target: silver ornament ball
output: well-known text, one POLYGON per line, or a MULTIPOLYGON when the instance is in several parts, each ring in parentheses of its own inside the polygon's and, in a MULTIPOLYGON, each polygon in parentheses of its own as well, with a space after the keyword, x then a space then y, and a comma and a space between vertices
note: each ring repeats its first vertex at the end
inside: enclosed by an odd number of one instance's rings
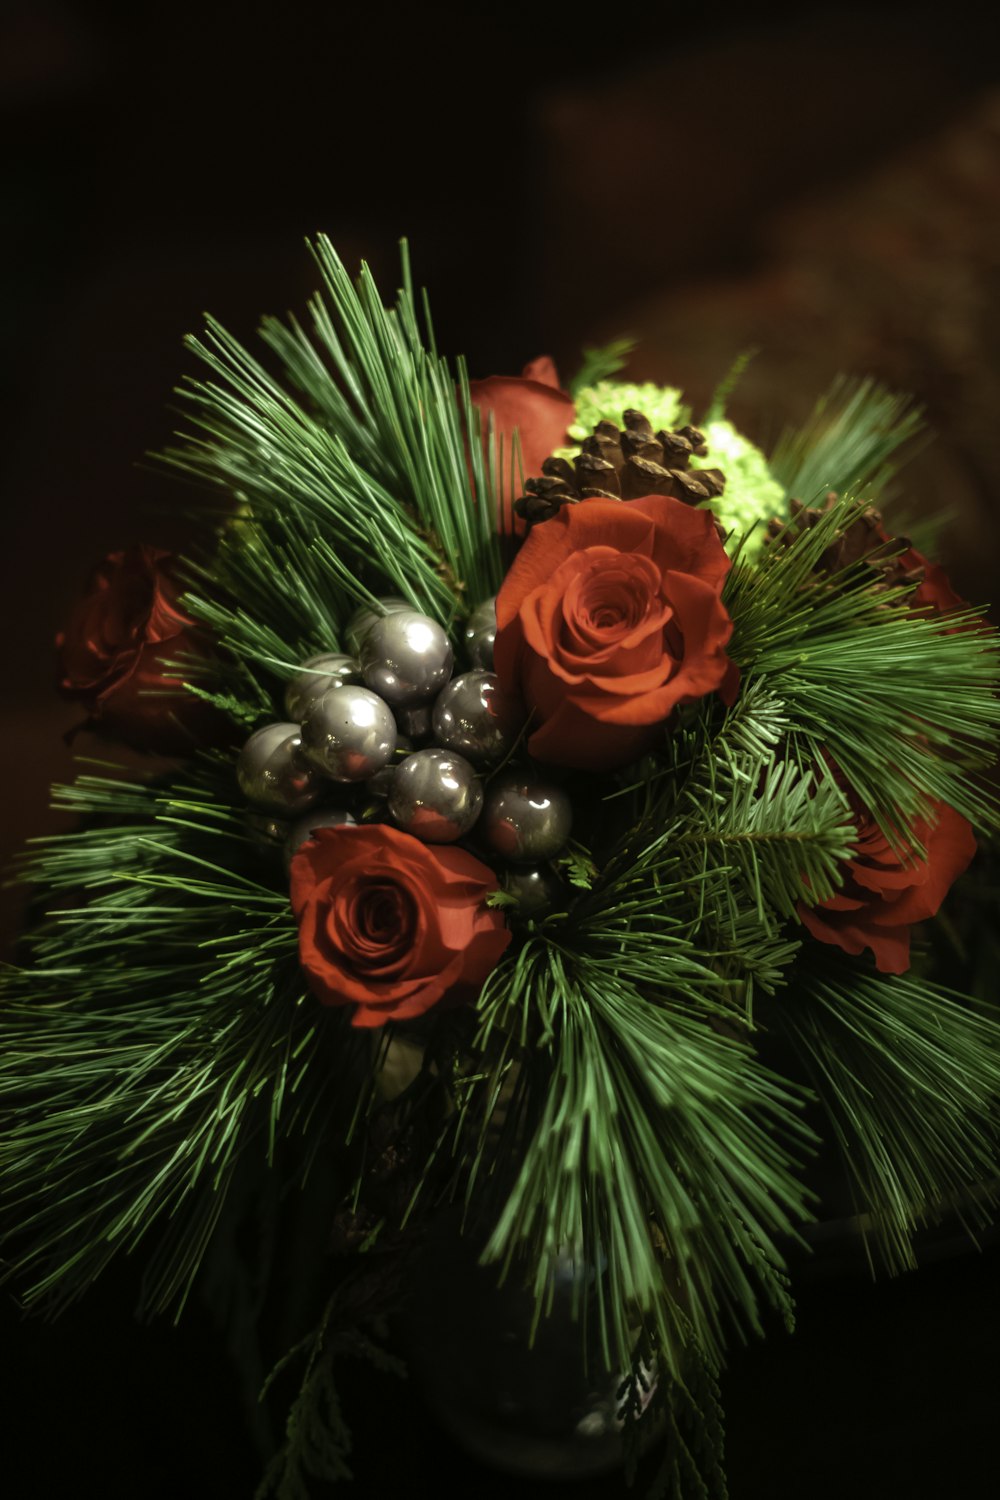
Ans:
POLYGON ((287 819, 269 813, 248 811, 244 816, 244 825, 250 842, 257 853, 269 858, 280 854, 290 825, 287 819))
POLYGON ((513 748, 524 722, 524 709, 502 688, 496 674, 483 670, 474 670, 453 678, 438 696, 433 709, 433 731, 438 743, 463 755, 478 765, 500 762, 513 748))
POLYGON ((358 656, 364 641, 372 626, 385 615, 405 611, 410 611, 414 608, 409 602, 397 596, 387 596, 378 599, 375 605, 363 604, 350 616, 344 631, 344 639, 349 650, 354 656, 358 656))
POLYGON ((404 734, 399 734, 395 751, 391 761, 373 776, 365 785, 365 790, 368 795, 379 800, 384 800, 388 798, 396 768, 415 748, 410 738, 404 734))
POLYGON ((556 856, 569 839, 572 823, 571 802, 565 790, 548 783, 538 782, 520 773, 506 775, 493 782, 487 794, 480 827, 483 835, 491 848, 513 863, 540 863, 556 856))
POLYGON ((537 916, 556 909, 565 909, 566 887, 556 874, 546 865, 517 866, 506 871, 502 879, 503 889, 517 900, 517 914, 526 917, 537 916))
POLYGON ((483 791, 473 767, 467 760, 445 749, 431 748, 418 751, 404 760, 394 773, 388 801, 389 812, 400 828, 425 842, 432 843, 454 842, 470 831, 479 816, 483 802, 483 791))
POLYGON ((310 704, 330 689, 349 683, 361 683, 360 664, 357 659, 343 653, 331 653, 316 654, 306 660, 295 675, 286 685, 284 703, 289 719, 301 723, 310 704))
POLYGON ((412 610, 384 616, 371 627, 363 643, 361 654, 362 669, 366 685, 395 708, 408 708, 434 698, 450 679, 453 665, 453 652, 446 633, 436 620, 412 610))
POLYGON ((352 814, 344 809, 327 807, 317 807, 296 820, 288 830, 284 845, 284 850, 286 869, 290 866, 291 860, 298 851, 312 836, 317 829, 323 828, 355 825, 356 821, 352 814))
POLYGON ((303 751, 312 764, 326 776, 342 784, 366 781, 390 761, 397 742, 397 728, 390 708, 368 688, 350 684, 329 690, 310 705, 301 727, 303 751))
POLYGON ((303 812, 318 800, 323 790, 321 778, 304 757, 299 725, 291 722, 281 722, 267 725, 253 733, 241 749, 236 766, 237 781, 244 796, 254 804, 269 811, 288 815, 303 812))
POLYGON ((473 667, 492 671, 494 664, 494 647, 497 629, 496 616, 496 600, 495 596, 478 605, 468 618, 463 633, 463 642, 467 656, 473 667))

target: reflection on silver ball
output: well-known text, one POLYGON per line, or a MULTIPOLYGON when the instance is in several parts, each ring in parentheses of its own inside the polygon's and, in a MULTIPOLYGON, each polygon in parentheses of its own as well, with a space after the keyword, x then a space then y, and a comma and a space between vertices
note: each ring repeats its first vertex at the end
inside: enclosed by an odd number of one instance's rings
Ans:
POLYGON ((379 800, 384 800, 388 798, 396 768, 415 749, 412 741, 406 734, 399 734, 395 751, 391 761, 379 771, 366 783, 365 790, 369 796, 379 800))
POLYGON ((319 799, 322 791, 322 782, 316 771, 303 757, 299 725, 291 722, 268 724, 253 733, 243 746, 237 762, 236 773, 240 789, 249 801, 272 812, 292 814, 304 811, 319 799))
POLYGON ((566 886, 547 865, 516 867, 505 872, 502 879, 503 889, 518 901, 517 914, 526 917, 538 915, 557 909, 564 909, 567 895, 566 886))
POLYGON ((302 724, 302 747, 312 764, 333 780, 344 783, 366 781, 389 762, 397 742, 397 729, 391 711, 385 703, 367 688, 348 684, 328 691, 311 704, 302 724))
POLYGON ((413 607, 409 602, 397 596, 387 596, 377 599, 378 608, 368 604, 362 605, 354 612, 348 621, 344 631, 344 638, 348 649, 355 657, 359 656, 362 644, 372 626, 385 615, 402 611, 410 611, 413 607))
POLYGON ((429 843, 453 842, 469 832, 477 820, 483 804, 483 791, 472 766, 461 757, 447 750, 432 748, 415 752, 396 769, 389 795, 389 810, 396 823, 405 831, 429 843))
POLYGON ((560 787, 532 780, 519 772, 498 778, 489 789, 481 823, 481 830, 488 844, 505 858, 514 863, 534 863, 549 860, 559 853, 569 839, 572 823, 571 799, 560 787))
POLYGON ((259 812, 247 812, 244 816, 244 824, 251 843, 257 852, 269 857, 276 856, 281 850, 290 825, 286 819, 270 814, 259 812))
POLYGON ((496 619, 496 600, 495 596, 478 605, 468 619, 463 632, 463 641, 467 655, 473 667, 492 671, 494 664, 493 655, 497 628, 496 619))
POLYGON ((312 656, 305 661, 298 672, 286 685, 284 703, 289 719, 301 723, 310 704, 328 690, 349 683, 361 683, 360 663, 353 657, 340 653, 323 653, 312 656))
POLYGON ((349 825, 355 825, 356 821, 352 814, 342 808, 317 807, 296 820, 287 832, 284 847, 286 870, 295 854, 310 838, 316 829, 349 825))
POLYGON ((524 721, 524 712, 520 705, 503 690, 495 673, 476 669, 454 678, 440 693, 434 706, 433 727, 436 741, 479 764, 499 762, 512 750, 524 721))
POLYGON ((371 627, 362 646, 361 659, 365 684, 395 708, 410 707, 433 698, 450 679, 453 663, 452 648, 442 627, 429 617, 412 610, 385 616, 371 627))

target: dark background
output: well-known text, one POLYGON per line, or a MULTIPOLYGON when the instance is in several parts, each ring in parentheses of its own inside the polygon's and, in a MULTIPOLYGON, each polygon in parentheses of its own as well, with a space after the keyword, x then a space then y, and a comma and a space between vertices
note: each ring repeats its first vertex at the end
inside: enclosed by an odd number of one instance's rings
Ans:
MULTIPOLYGON (((955 514, 943 547, 958 589, 979 601, 996 593, 1000 452, 1000 74, 990 23, 965 6, 606 7, 592 20, 580 6, 481 8, 234 4, 127 7, 53 1, 0 8, 0 410, 9 429, 0 452, 3 503, 0 761, 7 852, 48 825, 47 784, 72 773, 62 734, 76 714, 52 692, 51 639, 93 559, 133 539, 183 544, 191 497, 140 462, 169 439, 169 389, 189 367, 179 341, 207 309, 248 338, 260 313, 301 307, 315 280, 302 237, 323 228, 350 263, 367 257, 387 292, 395 285, 397 237, 410 236, 417 277, 431 288, 440 346, 467 354, 473 374, 513 371, 544 350, 569 374, 582 344, 641 330, 630 373, 684 386, 698 405, 741 350, 759 346, 734 407, 747 430, 764 440, 806 410, 838 369, 875 374, 924 401, 940 442, 912 465, 908 503, 918 511, 946 501, 955 514)), ((991 1252, 958 1254, 898 1283, 873 1287, 856 1273, 806 1276, 799 1331, 735 1355, 726 1386, 733 1500, 979 1494, 978 1472, 994 1458, 1000 1265, 991 1252)), ((195 1309, 178 1330, 132 1323, 133 1279, 127 1266, 58 1326, 21 1325, 10 1300, 5 1310, 4 1468, 31 1461, 17 1495, 249 1495, 257 1471, 219 1341, 195 1309)), ((418 1393, 357 1374, 347 1395, 358 1435, 358 1495, 421 1484, 437 1494, 507 1493, 512 1486, 461 1457, 425 1417, 418 1393)), ((617 1496, 616 1478, 564 1493, 617 1496)), ((14 931, 18 902, 5 895, 5 932, 14 931)))

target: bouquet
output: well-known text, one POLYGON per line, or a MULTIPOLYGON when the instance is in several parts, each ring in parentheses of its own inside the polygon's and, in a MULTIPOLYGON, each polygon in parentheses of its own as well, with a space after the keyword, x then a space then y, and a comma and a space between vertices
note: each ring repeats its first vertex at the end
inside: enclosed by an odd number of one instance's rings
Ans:
POLYGON ((348 1472, 349 1437, 335 1383, 345 1354, 394 1364, 392 1324, 431 1251, 439 1267, 464 1254, 525 1307, 524 1345, 564 1318, 587 1400, 564 1414, 580 1454, 663 1439, 657 1494, 724 1495, 718 1379, 727 1343, 794 1309, 788 1267, 820 1212, 808 1166, 822 1139, 836 1148, 872 1266, 909 1268, 921 1227, 956 1219, 974 1233, 995 1206, 1000 1026, 989 993, 988 864, 998 805, 989 777, 1000 723, 997 634, 892 514, 893 475, 920 415, 871 381, 838 380, 807 422, 765 455, 726 418, 729 378, 696 424, 679 390, 623 383, 624 347, 589 352, 569 390, 546 358, 515 376, 475 379, 440 355, 405 255, 399 300, 387 310, 366 268, 355 282, 323 237, 310 325, 266 319, 260 359, 213 322, 189 344, 205 373, 181 387, 188 429, 163 459, 213 497, 212 535, 182 560, 145 545, 105 558, 59 640, 61 679, 90 736, 155 755, 144 775, 98 759, 54 796, 76 827, 36 842, 21 867, 36 904, 0 1008, 5 1265, 30 1310, 64 1308, 121 1252, 146 1251, 143 1310, 177 1312, 198 1285, 288 1408, 258 1493, 290 1500, 348 1472))

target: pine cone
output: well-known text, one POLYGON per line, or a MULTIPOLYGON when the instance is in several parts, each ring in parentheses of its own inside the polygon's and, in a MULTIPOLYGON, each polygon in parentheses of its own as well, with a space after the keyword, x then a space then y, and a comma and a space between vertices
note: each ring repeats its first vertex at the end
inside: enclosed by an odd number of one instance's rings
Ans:
POLYGON ((724 493, 725 477, 719 469, 689 469, 691 457, 707 455, 704 433, 689 425, 677 431, 653 431, 651 423, 640 411, 628 410, 623 413, 624 430, 607 420, 600 422, 572 461, 554 456, 544 460, 541 477, 526 481, 525 494, 515 502, 514 511, 531 525, 552 518, 563 505, 594 497, 628 500, 654 494, 670 495, 693 505, 724 493))
MULTIPOLYGON (((867 505, 855 512, 854 518, 838 531, 815 565, 814 572, 831 575, 864 561, 881 576, 879 586, 887 589, 905 585, 916 586, 923 580, 924 568, 911 566, 902 554, 912 549, 906 537, 892 537, 886 532, 880 511, 872 505, 867 505)), ((838 503, 838 495, 831 490, 821 507, 808 507, 800 500, 790 499, 791 520, 786 523, 775 517, 768 523, 767 539, 770 544, 788 545, 812 527, 838 503)))

